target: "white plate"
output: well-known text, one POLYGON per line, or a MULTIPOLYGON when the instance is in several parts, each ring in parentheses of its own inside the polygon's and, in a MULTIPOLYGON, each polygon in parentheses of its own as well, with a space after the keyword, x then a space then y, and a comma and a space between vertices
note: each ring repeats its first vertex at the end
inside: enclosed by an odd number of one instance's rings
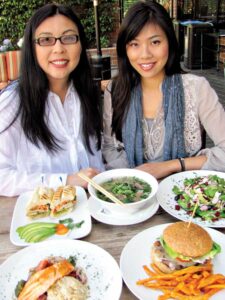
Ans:
MULTIPOLYGON (((127 243, 122 251, 120 259, 120 267, 124 281, 130 290, 138 299, 145 300, 154 300, 158 299, 158 295, 162 295, 162 292, 141 286, 136 285, 137 280, 146 278, 148 277, 142 267, 144 265, 148 265, 151 263, 150 252, 151 247, 154 242, 162 233, 165 227, 170 224, 160 224, 162 225, 155 226, 143 231, 135 236, 127 243)), ((205 228, 209 233, 214 241, 221 245, 222 251, 221 253, 217 255, 213 261, 214 267, 214 273, 221 273, 225 275, 224 263, 225 259, 225 235, 213 229, 209 228, 205 228)), ((225 289, 210 297, 210 300, 225 300, 225 289)))
MULTIPOLYGON (((190 215, 187 214, 186 211, 181 208, 180 210, 176 210, 174 206, 178 203, 175 200, 175 195, 172 191, 173 186, 176 185, 183 187, 183 182, 185 178, 191 178, 213 174, 225 179, 225 173, 213 171, 208 171, 201 170, 197 171, 188 171, 175 174, 170 176, 166 178, 160 182, 158 191, 156 196, 161 207, 170 214, 176 218, 184 221, 188 221, 190 219, 190 215)), ((225 219, 221 219, 215 222, 209 221, 204 221, 199 218, 193 218, 192 220, 193 222, 203 226, 219 228, 225 227, 225 219)))
POLYGON ((131 225, 143 222, 153 216, 157 211, 159 207, 159 203, 158 203, 157 199, 154 199, 154 202, 149 206, 148 207, 128 216, 128 215, 124 216, 113 214, 111 212, 104 209, 102 207, 94 198, 90 197, 88 201, 88 203, 90 211, 92 217, 101 222, 106 224, 113 225, 131 225))
POLYGON ((63 239, 67 238, 72 239, 77 239, 85 236, 89 234, 91 230, 92 226, 90 214, 88 209, 86 192, 80 187, 76 187, 77 199, 76 207, 71 213, 61 216, 58 218, 53 218, 49 217, 37 219, 32 221, 26 217, 25 211, 26 205, 32 195, 33 192, 28 192, 20 195, 17 200, 14 210, 11 224, 10 233, 10 239, 12 243, 18 246, 24 246, 32 244, 28 243, 21 239, 16 231, 18 227, 34 222, 53 222, 57 223, 61 219, 72 218, 76 224, 84 220, 84 222, 80 228, 75 228, 71 231, 69 231, 67 235, 54 235, 47 239, 63 239))
POLYGON ((77 266, 83 268, 88 278, 88 284, 90 288, 90 297, 87 299, 96 300, 104 299, 111 300, 116 300, 120 297, 122 286, 122 280, 120 270, 116 261, 110 254, 103 249, 93 244, 84 241, 74 240, 65 240, 46 241, 35 245, 32 245, 19 251, 8 258, 0 267, 0 300, 6 299, 5 300, 13 299, 14 291, 18 281, 22 279, 26 280, 28 275, 29 269, 36 266, 39 261, 51 255, 58 256, 62 256, 66 258, 70 256, 76 256, 77 260, 77 266))

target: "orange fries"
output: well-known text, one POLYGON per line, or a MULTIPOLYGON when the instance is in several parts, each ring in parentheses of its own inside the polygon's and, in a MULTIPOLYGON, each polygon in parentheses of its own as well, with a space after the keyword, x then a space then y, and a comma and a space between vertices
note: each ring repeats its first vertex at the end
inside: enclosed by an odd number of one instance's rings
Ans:
POLYGON ((136 285, 142 285, 148 288, 156 289, 161 290, 164 294, 158 297, 158 300, 176 299, 177 300, 207 300, 213 295, 220 290, 225 288, 225 276, 221 274, 213 274, 213 267, 211 263, 207 263, 206 265, 197 266, 193 266, 174 272, 170 274, 165 274, 158 270, 156 266, 152 264, 150 269, 147 265, 143 266, 146 273, 149 277, 145 279, 138 280, 136 285))

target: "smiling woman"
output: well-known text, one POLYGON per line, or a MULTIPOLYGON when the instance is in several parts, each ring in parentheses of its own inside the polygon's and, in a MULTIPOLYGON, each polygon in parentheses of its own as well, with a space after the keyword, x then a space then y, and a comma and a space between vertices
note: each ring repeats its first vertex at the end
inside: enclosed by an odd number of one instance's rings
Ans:
POLYGON ((61 82, 60 95, 59 95, 62 102, 64 102, 67 89, 68 81, 70 73, 76 68, 79 62, 82 48, 79 39, 79 32, 77 27, 74 22, 63 15, 58 14, 48 18, 41 23, 38 27, 35 32, 35 45, 37 60, 38 64, 45 73, 49 81, 51 91, 59 92, 59 79, 61 82), (52 28, 50 32, 48 28, 52 28))
POLYGON ((154 1, 146 0, 136 2, 128 11, 120 27, 117 42, 118 66, 118 74, 105 90, 104 105, 104 131, 103 154, 107 164, 107 168, 135 168, 149 173, 159 179, 174 173, 189 170, 205 169, 210 170, 225 171, 225 112, 215 92, 210 86, 206 79, 190 74, 186 74, 181 70, 178 47, 172 21, 164 7, 154 1), (203 127, 213 141, 215 146, 210 149, 202 149, 203 142, 202 135, 203 127))
POLYGON ((0 194, 10 196, 19 194, 27 190, 31 190, 45 181, 45 185, 54 185, 65 184, 86 186, 86 183, 75 174, 81 169, 88 177, 92 177, 104 168, 100 151, 101 139, 101 121, 98 95, 92 80, 90 67, 86 53, 86 41, 83 28, 80 21, 72 10, 65 6, 53 4, 47 4, 35 12, 26 26, 22 51, 20 73, 19 80, 6 88, 0 95, 0 137, 1 141, 0 158, 0 179, 1 185, 0 194))

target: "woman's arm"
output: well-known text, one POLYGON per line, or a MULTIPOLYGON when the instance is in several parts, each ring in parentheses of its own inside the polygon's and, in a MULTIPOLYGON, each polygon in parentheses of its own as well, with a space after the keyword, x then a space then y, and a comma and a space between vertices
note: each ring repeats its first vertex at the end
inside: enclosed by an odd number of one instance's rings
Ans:
MULTIPOLYGON (((135 168, 146 172, 154 176, 155 178, 160 179, 170 175, 174 173, 181 172, 181 169, 182 170, 180 161, 177 159, 172 159, 174 160, 170 160, 161 162, 152 162, 143 164, 135 168)), ((203 155, 200 156, 184 158, 183 163, 184 161, 185 170, 197 170, 201 169, 207 158, 203 155)))
POLYGON ((225 172, 225 112, 223 107, 219 101, 216 92, 211 87, 208 82, 205 78, 199 78, 198 88, 196 88, 196 96, 198 100, 198 110, 199 118, 201 123, 205 129, 208 135, 214 143, 214 147, 201 150, 197 155, 206 155, 207 159, 201 168, 207 170, 212 170, 225 172))
POLYGON ((35 158, 38 159, 38 155, 34 155, 31 149, 29 157, 25 153, 23 157, 22 147, 25 142, 21 142, 21 137, 22 131, 19 119, 18 119, 6 130, 7 127, 13 119, 18 108, 17 104, 18 102, 17 94, 14 92, 9 92, 7 91, 0 96, 0 195, 9 196, 16 196, 27 191, 33 190, 33 189, 42 184, 42 182, 50 186, 58 181, 58 184, 67 182, 66 181, 67 174, 44 174, 36 169, 32 172, 28 172, 25 165, 28 164, 31 159, 35 166, 35 158), (19 156, 19 148, 21 153, 19 156))
MULTIPOLYGON (((32 189, 41 184, 41 180, 42 174, 29 174, 25 171, 18 172, 17 167, 17 153, 19 137, 19 133, 14 130, 11 130, 12 125, 9 130, 5 131, 6 132, 0 134, 0 139, 1 143, 0 150, 0 195, 9 196, 15 196, 32 189)), ((24 161, 29 158, 24 157, 24 161)), ((21 164, 24 162, 20 162, 21 164)))
MULTIPOLYGON (((207 80, 202 77, 195 76, 192 88, 194 89, 194 94, 191 96, 196 98, 196 109, 200 121, 209 136, 213 141, 215 145, 214 147, 201 150, 195 157, 189 157, 185 158, 185 170, 194 170, 203 169, 219 171, 225 171, 225 114, 224 109, 218 100, 218 96, 210 86, 207 80)), ((171 161, 147 163, 137 167, 152 174, 158 178, 161 178, 182 170, 179 161, 175 159, 171 161)))
MULTIPOLYGON (((7 88, 0 96, 0 195, 9 196, 15 196, 21 193, 31 189, 41 182, 41 174, 35 174, 30 175, 25 171, 19 172, 17 171, 18 149, 20 145, 20 127, 18 119, 6 130, 5 130, 13 120, 18 109, 18 95, 16 91, 16 85, 11 83, 7 88)), ((24 157, 24 161, 26 161, 29 157, 24 157)), ((18 162, 22 165, 23 161, 18 162)))
MULTIPOLYGON (((7 196, 16 196, 27 191, 30 191, 43 184, 50 187, 55 188, 56 186, 68 184, 81 186, 86 188, 88 184, 78 177, 76 173, 69 175, 65 173, 43 173, 36 171, 28 173, 25 167, 23 171, 17 169, 18 161, 17 152, 19 140, 20 133, 14 130, 13 124, 9 129, 0 135, 1 144, 0 151, 0 195, 7 196)), ((91 178, 99 173, 100 169, 88 168, 82 170, 86 175, 91 178)), ((26 159, 30 159, 24 157, 24 163, 22 160, 20 164, 26 163, 26 159)), ((100 159, 99 159, 99 165, 101 168, 100 159)), ((32 157, 35 159, 35 156, 32 157)))
MULTIPOLYGON (((9 196, 16 196, 20 194, 34 189, 42 184, 55 188, 56 186, 68 184, 77 185, 87 187, 86 183, 78 177, 76 173, 67 176, 67 173, 51 173, 53 172, 45 173, 39 172, 40 168, 38 164, 38 160, 41 155, 41 150, 36 153, 30 149, 30 157, 23 157, 22 152, 23 154, 21 143, 23 143, 20 138, 21 134, 20 124, 16 121, 10 128, 0 134, 1 147, 0 148, 0 195, 9 196), (27 172, 27 167, 35 170, 33 171, 27 172), (18 154, 20 150, 20 155, 18 154)), ((89 157, 90 161, 96 169, 90 168, 82 170, 88 177, 92 177, 99 173, 104 167, 101 160, 101 152, 96 150, 93 156, 89 157)), ((43 157, 46 154, 42 154, 43 157)))
MULTIPOLYGON (((0 195, 5 196, 16 196, 28 191, 34 190, 38 186, 43 184, 50 187, 55 188, 56 186, 68 184, 80 186, 87 188, 87 183, 81 179, 76 173, 69 175, 65 173, 47 173, 35 172, 29 173, 25 170, 23 171, 19 171, 16 164, 17 154, 16 138, 14 139, 10 138, 9 133, 5 133, 0 136, 1 143, 0 152, 0 195)), ((92 168, 89 168, 81 170, 90 178, 91 178, 99 173, 99 170, 92 168)))

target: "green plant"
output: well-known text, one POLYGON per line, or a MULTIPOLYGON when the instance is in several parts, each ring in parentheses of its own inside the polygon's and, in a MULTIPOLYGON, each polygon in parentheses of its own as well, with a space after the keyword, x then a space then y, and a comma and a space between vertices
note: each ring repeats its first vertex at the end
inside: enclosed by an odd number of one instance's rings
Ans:
POLYGON ((33 1, 34 0, 28 1, 14 1, 16 0, 8 1, 4 0, 0 2, 0 13, 1 17, 0 22, 0 40, 7 38, 11 40, 12 44, 16 44, 17 40, 22 36, 24 31, 25 25, 27 21, 33 12, 33 11, 37 6, 39 3, 44 1, 33 1))
MULTIPOLYGON (((111 41, 110 34, 114 31, 116 23, 116 17, 119 10, 117 3, 118 3, 118 0, 101 0, 98 6, 99 23, 100 35, 101 47, 107 47, 115 41, 111 41)), ((94 10, 92 1, 87 1, 87 3, 79 6, 83 8, 82 11, 84 13, 80 13, 80 17, 85 30, 85 32, 87 39, 89 48, 95 48, 96 46, 95 20, 94 15, 94 10)), ((74 4, 75 10, 79 7, 74 4)))
POLYGON ((108 37, 107 36, 104 36, 100 37, 100 39, 101 47, 105 48, 109 46, 110 42, 108 37))
MULTIPOLYGON (((51 3, 54 1, 42 0, 0 0, 0 43, 5 39, 10 39, 13 45, 16 45, 17 42, 23 35, 26 23, 32 15, 35 10, 47 3, 51 3)), ((57 3, 64 4, 73 7, 75 11, 80 18, 84 26, 89 48, 96 47, 95 36, 95 23, 94 14, 93 1, 87 0, 58 0, 57 3)), ((101 39, 103 47, 109 46, 110 42, 110 34, 114 29, 115 19, 115 15, 117 12, 116 4, 118 3, 118 0, 101 0, 99 6, 100 34, 101 39)))

